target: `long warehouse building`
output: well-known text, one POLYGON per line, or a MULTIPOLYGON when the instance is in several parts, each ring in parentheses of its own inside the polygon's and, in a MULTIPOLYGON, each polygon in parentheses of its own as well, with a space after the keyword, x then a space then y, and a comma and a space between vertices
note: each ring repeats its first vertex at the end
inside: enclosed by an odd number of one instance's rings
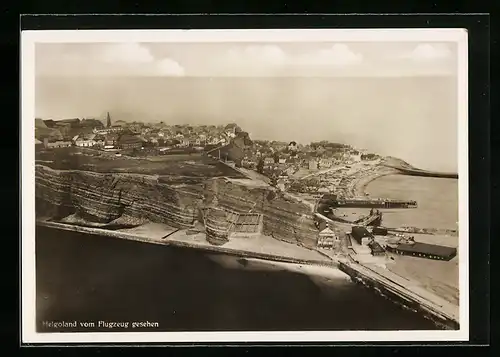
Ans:
POLYGON ((441 260, 450 260, 457 255, 457 248, 436 245, 424 243, 416 242, 412 244, 402 243, 404 244, 398 244, 395 248, 387 247, 387 250, 393 252, 397 254, 414 256, 432 259, 441 260))

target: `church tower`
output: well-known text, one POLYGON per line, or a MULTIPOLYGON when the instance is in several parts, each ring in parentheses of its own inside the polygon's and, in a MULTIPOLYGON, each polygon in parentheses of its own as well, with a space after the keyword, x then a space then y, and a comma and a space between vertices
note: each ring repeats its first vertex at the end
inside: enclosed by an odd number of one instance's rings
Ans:
POLYGON ((110 128, 111 126, 111 121, 109 112, 107 112, 107 128, 110 128))

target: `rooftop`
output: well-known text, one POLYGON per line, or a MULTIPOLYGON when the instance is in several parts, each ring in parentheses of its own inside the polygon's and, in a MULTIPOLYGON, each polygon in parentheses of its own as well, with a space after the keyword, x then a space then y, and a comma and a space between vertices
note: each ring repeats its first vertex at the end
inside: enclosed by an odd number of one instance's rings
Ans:
POLYGON ((408 244, 404 243, 397 245, 397 249, 401 251, 420 253, 432 255, 436 255, 446 257, 450 257, 456 254, 457 251, 456 248, 449 247, 430 244, 424 243, 416 242, 413 244, 408 244))
POLYGON ((384 250, 379 243, 375 241, 371 241, 368 245, 371 250, 376 253, 380 252, 384 252, 384 250))

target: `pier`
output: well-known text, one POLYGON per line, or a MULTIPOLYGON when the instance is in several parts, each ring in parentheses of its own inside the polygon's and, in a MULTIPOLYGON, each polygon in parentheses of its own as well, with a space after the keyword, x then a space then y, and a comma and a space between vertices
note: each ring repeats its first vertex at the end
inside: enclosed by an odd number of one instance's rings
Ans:
POLYGON ((384 166, 392 168, 397 170, 401 173, 406 175, 415 176, 429 177, 444 178, 458 179, 458 173, 446 172, 441 172, 424 170, 413 167, 407 164, 399 163, 385 163, 384 166))
POLYGON ((352 208, 379 208, 388 209, 395 208, 393 209, 404 208, 417 208, 417 202, 410 200, 397 200, 385 199, 353 198, 351 199, 342 199, 332 200, 330 206, 337 208, 341 207, 352 208))

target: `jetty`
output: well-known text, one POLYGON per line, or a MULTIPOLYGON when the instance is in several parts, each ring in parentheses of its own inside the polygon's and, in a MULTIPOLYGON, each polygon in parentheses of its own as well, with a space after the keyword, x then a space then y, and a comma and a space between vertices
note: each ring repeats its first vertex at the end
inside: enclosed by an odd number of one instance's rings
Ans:
POLYGON ((406 208, 417 208, 417 202, 413 200, 407 200, 385 199, 363 198, 349 198, 347 199, 342 199, 332 200, 330 204, 333 207, 338 208, 342 207, 349 208, 381 208, 388 209, 395 208, 393 209, 406 208))
POLYGON ((406 308, 419 313, 431 320, 439 327, 450 330, 456 330, 460 328, 459 319, 459 307, 426 290, 407 281, 385 269, 357 262, 355 258, 349 255, 349 258, 339 261, 339 269, 349 275, 352 280, 378 292, 378 293, 387 297, 392 301, 406 308))
POLYGON ((448 172, 443 172, 424 170, 416 168, 406 163, 402 162, 398 161, 390 163, 389 162, 382 164, 385 166, 396 170, 405 175, 416 176, 428 177, 445 178, 458 179, 458 173, 448 172))

